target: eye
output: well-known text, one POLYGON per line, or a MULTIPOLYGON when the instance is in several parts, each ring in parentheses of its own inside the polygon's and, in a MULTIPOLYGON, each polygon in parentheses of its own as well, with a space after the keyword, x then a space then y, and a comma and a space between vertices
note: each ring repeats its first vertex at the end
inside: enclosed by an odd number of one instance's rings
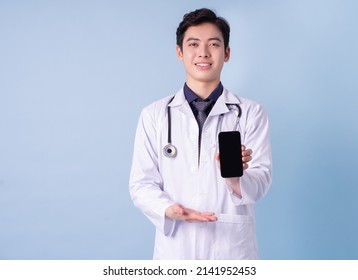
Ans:
POLYGON ((189 44, 189 47, 196 47, 199 45, 197 43, 193 42, 189 44))
POLYGON ((210 46, 216 47, 220 47, 220 44, 218 43, 211 43, 210 46))

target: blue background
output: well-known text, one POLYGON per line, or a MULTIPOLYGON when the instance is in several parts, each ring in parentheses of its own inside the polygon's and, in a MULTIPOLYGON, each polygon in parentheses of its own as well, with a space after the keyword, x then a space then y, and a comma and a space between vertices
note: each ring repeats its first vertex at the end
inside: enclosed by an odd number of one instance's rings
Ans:
POLYGON ((183 85, 185 77, 183 66, 175 57, 175 31, 184 13, 203 7, 213 8, 231 23, 231 60, 223 67, 222 80, 224 85, 237 94, 256 100, 264 105, 270 117, 274 165, 273 185, 267 196, 257 204, 257 234, 262 259, 358 259, 357 147, 358 139, 357 108, 358 102, 358 69, 357 2, 337 0, 263 1, 76 1, 0 1, 0 259, 151 259, 155 229, 132 204, 128 192, 128 180, 131 162, 134 133, 141 108, 157 99, 174 93, 183 85))

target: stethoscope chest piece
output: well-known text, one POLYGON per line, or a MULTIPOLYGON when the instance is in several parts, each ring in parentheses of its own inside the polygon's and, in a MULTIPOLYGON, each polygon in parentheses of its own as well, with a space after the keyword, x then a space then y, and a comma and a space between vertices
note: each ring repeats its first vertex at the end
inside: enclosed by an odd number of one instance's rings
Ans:
POLYGON ((173 158, 177 155, 177 150, 175 146, 171 144, 167 144, 163 149, 163 152, 166 157, 173 158))
MULTIPOLYGON (((167 138, 168 144, 163 148, 163 152, 165 156, 169 158, 173 158, 176 157, 177 153, 177 150, 175 146, 171 144, 171 114, 170 107, 169 105, 174 98, 174 95, 169 102, 167 107, 168 125, 168 140, 167 138)), ((236 106, 238 110, 237 121, 235 126, 237 125, 241 116, 241 109, 239 105, 237 104, 226 104, 228 105, 232 105, 236 106)))

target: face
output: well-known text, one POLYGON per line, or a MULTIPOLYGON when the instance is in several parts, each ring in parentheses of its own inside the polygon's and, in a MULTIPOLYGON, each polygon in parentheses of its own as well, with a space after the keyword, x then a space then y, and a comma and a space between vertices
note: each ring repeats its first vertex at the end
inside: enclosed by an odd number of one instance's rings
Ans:
POLYGON ((187 77, 187 82, 189 86, 194 83, 202 83, 215 84, 216 87, 220 80, 220 76, 223 64, 229 60, 230 54, 230 49, 228 48, 225 50, 223 37, 221 32, 214 24, 208 23, 204 23, 196 26, 189 27, 184 36, 182 50, 179 45, 176 48, 177 56, 180 61, 183 61, 187 77))

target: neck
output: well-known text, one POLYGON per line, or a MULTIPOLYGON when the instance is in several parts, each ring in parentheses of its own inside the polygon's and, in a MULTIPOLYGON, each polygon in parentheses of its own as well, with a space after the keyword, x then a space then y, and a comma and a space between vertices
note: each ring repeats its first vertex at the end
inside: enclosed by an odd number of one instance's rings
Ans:
POLYGON ((203 83, 198 82, 192 83, 190 81, 186 81, 187 86, 197 95, 202 99, 204 100, 209 97, 212 92, 216 89, 220 82, 221 81, 217 81, 210 83, 203 82, 203 83))

